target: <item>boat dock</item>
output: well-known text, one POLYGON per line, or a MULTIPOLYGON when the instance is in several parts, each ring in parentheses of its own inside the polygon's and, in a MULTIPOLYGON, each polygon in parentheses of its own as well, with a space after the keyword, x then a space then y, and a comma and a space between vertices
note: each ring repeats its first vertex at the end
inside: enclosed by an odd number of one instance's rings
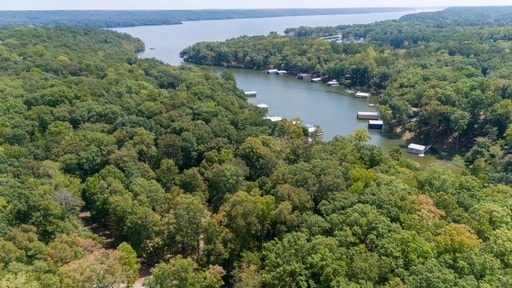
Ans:
POLYGON ((270 107, 266 104, 262 103, 255 106, 259 107, 257 108, 261 108, 264 109, 268 111, 268 107, 270 107))
POLYGON ((264 117, 264 119, 267 119, 273 122, 277 122, 283 120, 283 118, 279 116, 266 116, 268 117, 264 117))
POLYGON ((384 124, 382 120, 369 120, 368 125, 368 129, 376 129, 380 130, 383 129, 384 124))
POLYGON ((245 94, 247 97, 256 97, 257 95, 257 91, 246 91, 245 94))
POLYGON ((335 80, 334 79, 327 82, 327 84, 328 86, 335 87, 339 86, 339 83, 335 80))
POLYGON ((361 111, 357 112, 357 119, 374 120, 379 120, 379 113, 377 112, 364 112, 361 111))
POLYGON ((370 95, 370 93, 358 92, 355 95, 356 99, 357 98, 369 99, 370 95))
POLYGON ((421 157, 423 157, 426 152, 430 149, 432 145, 425 146, 423 145, 412 143, 410 144, 409 144, 407 148, 407 152, 411 153, 416 154, 421 157))

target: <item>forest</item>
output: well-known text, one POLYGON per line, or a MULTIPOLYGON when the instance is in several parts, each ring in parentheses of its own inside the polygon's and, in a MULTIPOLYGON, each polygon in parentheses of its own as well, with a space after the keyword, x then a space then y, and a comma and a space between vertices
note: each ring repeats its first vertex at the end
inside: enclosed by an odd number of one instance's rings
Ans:
MULTIPOLYGON (((145 266, 151 273, 145 280, 146 287, 311 287, 512 287, 512 187, 493 176, 487 168, 500 164, 512 129, 506 127, 501 142, 484 138, 469 155, 482 164, 456 174, 437 166, 423 167, 403 156, 400 148, 389 151, 368 144, 369 135, 365 129, 327 141, 309 135, 299 118, 274 122, 264 119, 265 111, 249 103, 230 72, 217 73, 209 68, 172 67, 154 59, 139 59, 135 53, 144 49, 142 41, 113 31, 88 28, 52 27, 13 27, 0 30, 0 287, 131 287, 138 279, 138 270, 145 266)), ((450 79, 467 74, 465 89, 487 98, 493 86, 486 78, 473 85, 467 66, 456 66, 439 76, 427 69, 404 80, 402 89, 415 89, 416 77, 431 77, 432 81, 448 76, 444 83, 457 87, 450 79)), ((419 72, 422 61, 400 60, 395 53, 406 55, 415 51, 395 50, 382 44, 363 43, 351 45, 352 57, 385 61, 379 50, 388 47, 389 64, 400 61, 419 72)), ((463 65, 467 58, 442 52, 430 61, 443 65, 444 60, 463 65)), ((303 49, 307 51, 309 40, 272 36, 266 40, 281 42, 304 41, 303 49)), ((493 114, 509 116, 503 102, 493 114)), ((488 78, 497 80, 498 70, 489 67, 488 78)), ((313 40, 323 48, 336 46, 313 40)), ((403 96, 386 91, 390 98, 403 96)), ((454 101, 464 97, 453 92, 454 101)), ((433 48, 424 43, 426 53, 433 48)), ((387 87, 398 86, 386 80, 387 87)))
POLYGON ((512 108, 511 55, 512 26, 506 25, 512 11, 512 7, 480 8, 451 8, 439 12, 408 15, 399 20, 393 20, 364 25, 344 25, 336 27, 300 27, 286 30, 287 35, 244 36, 218 43, 201 42, 183 50, 181 55, 185 61, 199 64, 251 69, 262 69, 275 68, 296 73, 311 73, 327 80, 334 79, 350 88, 372 91, 374 95, 379 95, 379 112, 388 129, 416 142, 461 155, 474 175, 484 173, 495 183, 512 183, 511 173, 512 108), (342 34, 343 43, 324 41, 320 36, 342 34), (477 25, 483 17, 489 20, 477 25))
POLYGON ((217 20, 230 19, 253 18, 281 17, 288 16, 334 15, 351 14, 381 13, 386 12, 412 11, 412 8, 373 8, 361 8, 297 9, 212 9, 190 10, 75 10, 60 10, 54 11, 50 10, 18 11, 0 11, 0 26, 18 26, 22 25, 45 26, 62 26, 108 28, 159 25, 171 25, 180 24, 184 21, 217 20))

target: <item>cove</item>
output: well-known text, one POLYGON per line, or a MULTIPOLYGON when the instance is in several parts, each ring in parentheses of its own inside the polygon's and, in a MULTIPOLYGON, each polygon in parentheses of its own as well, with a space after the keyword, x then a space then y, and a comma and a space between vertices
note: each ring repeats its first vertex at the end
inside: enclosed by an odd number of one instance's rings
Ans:
MULTIPOLYGON (((367 121, 357 120, 357 111, 375 111, 375 108, 369 106, 367 100, 357 99, 350 95, 345 93, 343 87, 330 87, 321 83, 316 84, 301 80, 289 75, 269 75, 262 71, 235 69, 229 69, 234 75, 240 88, 246 91, 257 91, 257 97, 248 100, 255 105, 263 103, 269 105, 269 116, 280 116, 288 118, 299 117, 306 123, 314 125, 320 125, 324 133, 324 140, 329 140, 336 135, 348 135, 356 129, 367 129, 367 121)), ((113 29, 119 32, 127 33, 144 41, 147 50, 138 55, 144 58, 155 58, 172 65, 179 65, 184 64, 179 54, 183 49, 195 43, 203 41, 222 41, 244 35, 267 35, 271 32, 282 34, 286 28, 304 26, 334 26, 342 24, 363 24, 386 20, 397 19, 406 14, 435 11, 440 9, 424 9, 416 11, 341 15, 313 16, 302 16, 246 19, 214 20, 185 22, 181 25, 145 26, 113 29)), ((383 136, 380 131, 370 130, 371 139, 370 143, 381 147, 386 150, 404 144, 401 139, 393 139, 383 136)), ((440 162, 436 158, 429 155, 422 157, 405 153, 410 158, 422 164, 427 164, 440 162)), ((444 162, 438 164, 449 165, 444 162)))

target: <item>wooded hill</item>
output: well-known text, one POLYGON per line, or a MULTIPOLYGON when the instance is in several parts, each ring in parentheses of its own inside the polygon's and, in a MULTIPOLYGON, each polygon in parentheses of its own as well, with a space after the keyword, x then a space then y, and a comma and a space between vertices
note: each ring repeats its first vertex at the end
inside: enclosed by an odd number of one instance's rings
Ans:
POLYGON ((153 267, 145 285, 149 287, 218 287, 223 283, 238 287, 512 287, 512 187, 487 181, 484 174, 455 174, 438 167, 421 167, 401 156, 400 148, 385 154, 380 148, 366 144, 369 135, 363 130, 325 142, 320 139, 309 140, 299 121, 284 120, 276 123, 263 119, 264 111, 248 103, 243 92, 237 88, 233 75, 186 67, 171 67, 153 59, 138 59, 135 53, 144 47, 140 41, 111 31, 90 29, 21 27, 0 30, 0 245, 0 287, 114 287, 135 282, 140 263, 153 267))

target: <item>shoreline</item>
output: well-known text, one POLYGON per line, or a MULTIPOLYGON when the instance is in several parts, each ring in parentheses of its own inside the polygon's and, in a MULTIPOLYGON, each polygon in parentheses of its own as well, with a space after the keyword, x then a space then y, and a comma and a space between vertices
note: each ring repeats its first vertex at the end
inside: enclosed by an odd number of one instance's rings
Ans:
POLYGON ((193 10, 6 10, 0 11, 0 27, 25 26, 56 26, 89 27, 105 29, 127 28, 147 26, 180 25, 184 22, 227 20, 272 18, 289 17, 312 16, 353 15, 361 14, 407 12, 413 12, 422 8, 408 7, 363 7, 359 8, 291 8, 269 9, 215 9, 193 10))

